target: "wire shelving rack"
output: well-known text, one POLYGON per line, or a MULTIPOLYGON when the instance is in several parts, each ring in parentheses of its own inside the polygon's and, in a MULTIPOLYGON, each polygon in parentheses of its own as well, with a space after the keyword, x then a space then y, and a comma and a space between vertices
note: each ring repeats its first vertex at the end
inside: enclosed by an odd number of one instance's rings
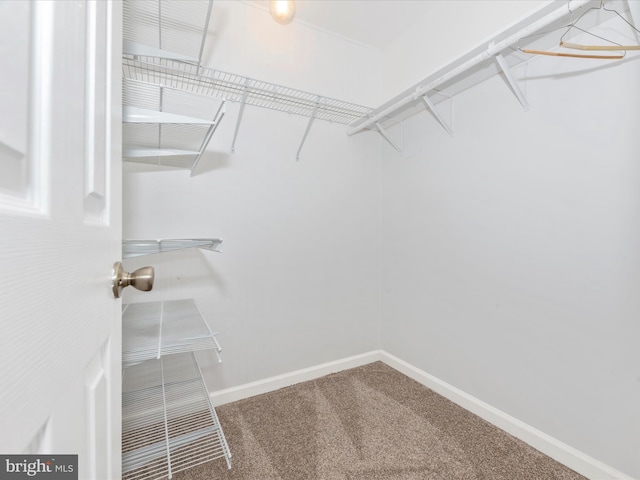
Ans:
MULTIPOLYGON (((126 123, 136 123, 126 119, 123 135, 125 142, 124 155, 128 161, 191 168, 192 175, 223 114, 226 101, 240 104, 230 151, 234 153, 239 129, 246 104, 306 117, 309 119, 296 154, 298 160, 313 122, 318 119, 340 124, 349 125, 372 114, 372 108, 256 79, 203 66, 202 59, 213 1, 185 0, 124 0, 124 31, 122 68, 124 83, 141 82, 163 91, 169 89, 222 101, 220 109, 214 118, 215 125, 205 136, 205 140, 199 148, 185 146, 183 141, 195 130, 202 130, 202 124, 197 122, 187 128, 184 121, 181 125, 140 125, 139 119, 135 125, 126 127, 126 123), (174 136, 160 134, 163 129, 174 136), (193 164, 189 166, 189 159, 194 159, 193 164), (126 145, 131 139, 133 147, 126 145)), ((157 118, 135 110, 135 118, 157 118)), ((169 124, 172 120, 165 116, 164 123, 169 124)), ((125 118, 129 112, 125 107, 125 118)))
POLYGON ((216 338, 217 333, 210 329, 193 299, 138 303, 125 305, 123 311, 123 343, 122 350, 123 368, 152 359, 158 359, 163 356, 201 350, 213 350, 218 358, 218 362, 221 362, 220 354, 222 350, 216 338))
POLYGON ((189 62, 199 63, 202 57, 213 1, 193 0, 170 1, 164 0, 125 0, 123 4, 123 53, 134 55, 152 55, 189 62))
POLYGON ((243 104, 257 106, 342 124, 349 124, 371 112, 371 108, 284 86, 210 68, 166 58, 136 55, 125 55, 123 59, 123 77, 156 85, 160 85, 204 96, 209 96, 243 104))
POLYGON ((215 459, 224 458, 231 469, 231 454, 215 410, 211 404, 195 355, 191 352, 163 357, 136 365, 126 369, 123 379, 123 427, 122 440, 123 462, 123 480, 134 480, 169 478, 175 473, 215 459))
POLYGON ((122 254, 123 258, 129 258, 191 248, 198 248, 217 252, 221 252, 219 248, 222 243, 222 239, 212 238, 199 238, 195 239, 159 239, 155 240, 141 239, 123 239, 122 254))
POLYGON ((211 97, 203 97, 169 87, 127 79, 123 79, 123 158, 128 161, 187 167, 193 173, 199 162, 225 113, 225 102, 211 97), (211 112, 215 112, 212 119, 211 112))

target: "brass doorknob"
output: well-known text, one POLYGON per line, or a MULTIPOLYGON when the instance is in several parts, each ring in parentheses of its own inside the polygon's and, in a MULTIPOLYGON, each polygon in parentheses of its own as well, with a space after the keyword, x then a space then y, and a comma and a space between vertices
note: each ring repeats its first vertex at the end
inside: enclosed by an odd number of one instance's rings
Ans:
POLYGON ((125 272, 123 269, 121 262, 116 262, 113 267, 112 278, 112 290, 115 298, 120 298, 120 296, 122 289, 130 285, 139 290, 144 291, 148 291, 152 290, 154 279, 154 268, 150 266, 140 268, 131 273, 125 272))

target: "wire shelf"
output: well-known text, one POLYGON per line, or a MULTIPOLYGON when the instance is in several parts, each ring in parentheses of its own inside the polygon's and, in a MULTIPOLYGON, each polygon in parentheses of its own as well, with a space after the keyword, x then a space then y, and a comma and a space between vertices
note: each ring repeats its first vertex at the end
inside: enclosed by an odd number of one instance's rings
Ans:
POLYGON ((243 102, 247 104, 342 124, 349 124, 371 112, 371 108, 343 101, 320 96, 315 94, 234 74, 171 59, 140 55, 123 55, 123 78, 136 80, 160 86, 168 87, 199 95, 219 98, 234 102, 243 102))
MULTIPOLYGON (((128 108, 135 107, 160 112, 193 117, 187 122, 170 121, 166 123, 189 123, 210 124, 212 115, 220 104, 220 100, 213 98, 204 98, 200 95, 163 85, 151 84, 126 78, 123 82, 122 90, 124 111, 124 122, 137 121, 126 113, 128 108)), ((161 120, 150 118, 147 123, 163 122, 161 120)), ((136 120, 143 123, 145 120, 136 120)))
POLYGON ((123 462, 123 480, 145 480, 169 478, 175 473, 212 460, 226 458, 228 468, 231 468, 231 454, 215 410, 212 405, 196 359, 192 352, 149 361, 127 369, 123 378, 123 421, 122 440, 123 462))
POLYGON ((198 63, 201 61, 213 0, 182 0, 178 1, 152 0, 139 1, 133 0, 123 0, 123 49, 125 53, 155 55, 198 63))
POLYGON ((205 150, 225 112, 224 107, 225 102, 211 97, 204 97, 168 87, 150 84, 129 79, 123 79, 123 159, 130 161, 177 166, 191 169, 192 173, 205 150), (175 157, 184 158, 184 161, 176 161, 175 157))
POLYGON ((129 124, 125 123, 123 126, 123 146, 124 154, 129 158, 135 158, 135 151, 139 152, 143 149, 151 149, 155 148, 163 150, 173 149, 179 151, 188 151, 198 155, 200 146, 208 129, 200 125, 185 125, 173 124, 169 125, 149 124, 129 124))
POLYGON ((217 252, 220 252, 219 248, 223 240, 212 238, 205 238, 203 239, 169 239, 143 240, 123 239, 122 254, 123 258, 129 258, 191 248, 199 248, 217 252))
POLYGON ((162 356, 202 350, 213 350, 221 363, 220 354, 222 350, 216 338, 217 333, 211 331, 193 299, 185 299, 160 302, 151 302, 131 304, 123 306, 123 332, 122 359, 124 368, 152 359, 157 359, 162 356))

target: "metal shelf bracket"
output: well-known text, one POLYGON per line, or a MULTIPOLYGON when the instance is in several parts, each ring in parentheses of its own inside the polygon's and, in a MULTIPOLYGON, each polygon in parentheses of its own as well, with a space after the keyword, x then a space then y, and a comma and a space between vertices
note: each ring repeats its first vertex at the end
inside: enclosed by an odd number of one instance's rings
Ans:
POLYGON ((226 101, 223 101, 218 109, 214 118, 213 123, 210 127, 203 141, 198 154, 193 163, 191 169, 190 176, 193 176, 196 168, 207 146, 216 130, 220 122, 224 116, 226 111, 226 101))
POLYGON ((527 101, 517 82, 513 76, 510 69, 508 64, 502 55, 503 54, 498 53, 495 57, 499 67, 503 73, 513 92, 516 96, 521 105, 525 111, 529 109, 529 106, 527 101))
POLYGON ((296 161, 299 161, 300 153, 306 140, 308 134, 313 123, 315 119, 320 105, 321 98, 322 97, 318 96, 313 110, 306 128, 301 142, 296 154, 296 161))
POLYGON ((444 128, 448 134, 452 135, 454 133, 450 127, 443 119, 439 114, 435 108, 435 106, 431 100, 429 99, 427 95, 423 95, 422 99, 428 109, 440 124, 444 128))
POLYGON ((231 153, 235 153, 235 145, 241 121, 242 121, 245 106, 248 93, 248 87, 249 79, 247 78, 244 85, 243 90, 239 111, 231 147, 231 153))
POLYGON ((400 148, 393 142, 389 136, 386 131, 379 122, 375 122, 375 125, 381 135, 398 153, 402 153, 400 148))

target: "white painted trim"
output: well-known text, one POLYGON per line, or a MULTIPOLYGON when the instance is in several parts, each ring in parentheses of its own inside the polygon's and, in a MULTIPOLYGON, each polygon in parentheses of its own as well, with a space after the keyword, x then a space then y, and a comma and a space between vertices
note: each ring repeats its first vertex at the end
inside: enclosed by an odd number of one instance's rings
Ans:
POLYGON ((257 395, 273 391, 302 382, 316 379, 329 374, 334 373, 382 360, 382 350, 377 350, 357 355, 284 374, 271 377, 239 386, 213 392, 210 394, 213 405, 217 406, 251 397, 257 395))
POLYGON ((269 392, 288 386, 377 361, 381 361, 485 420, 528 444, 550 457, 592 480, 634 480, 633 478, 605 464, 480 400, 404 361, 382 350, 375 350, 370 352, 272 377, 242 385, 210 393, 212 403, 217 406, 269 392))
POLYGON ((464 408, 528 444, 550 457, 590 479, 597 480, 633 480, 631 477, 609 466, 509 415, 449 384, 384 351, 379 351, 381 361, 464 408))

